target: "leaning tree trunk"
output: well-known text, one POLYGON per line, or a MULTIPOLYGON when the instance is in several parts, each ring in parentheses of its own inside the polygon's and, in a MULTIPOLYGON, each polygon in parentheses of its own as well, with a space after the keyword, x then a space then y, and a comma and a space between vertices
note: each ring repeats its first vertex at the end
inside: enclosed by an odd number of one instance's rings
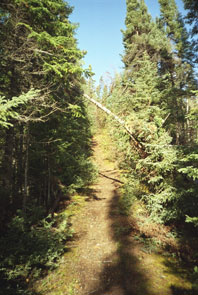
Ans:
POLYGON ((146 155, 145 149, 142 143, 137 139, 135 137, 132 133, 131 131, 126 125, 125 121, 116 115, 100 103, 87 95, 88 94, 84 94, 85 99, 86 98, 93 103, 107 114, 112 117, 114 118, 114 120, 118 122, 127 132, 129 134, 134 146, 136 149, 140 154, 143 158, 145 158, 147 154, 146 155))

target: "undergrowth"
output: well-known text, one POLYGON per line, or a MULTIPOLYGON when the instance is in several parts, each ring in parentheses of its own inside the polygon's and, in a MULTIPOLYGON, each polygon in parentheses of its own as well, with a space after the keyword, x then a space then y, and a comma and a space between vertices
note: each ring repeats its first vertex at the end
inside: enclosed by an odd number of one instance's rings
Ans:
POLYGON ((46 274, 48 270, 55 268, 58 264, 60 256, 64 253, 66 240, 72 236, 72 232, 70 229, 67 213, 58 214, 53 219, 51 215, 44 218, 43 215, 42 209, 37 207, 26 211, 26 213, 22 212, 21 210, 17 212, 17 216, 13 218, 4 234, 3 233, 0 239, 0 286, 1 284, 0 294, 4 295, 21 294, 35 294, 35 292, 32 293, 28 287, 33 284, 33 282, 41 276, 46 274))

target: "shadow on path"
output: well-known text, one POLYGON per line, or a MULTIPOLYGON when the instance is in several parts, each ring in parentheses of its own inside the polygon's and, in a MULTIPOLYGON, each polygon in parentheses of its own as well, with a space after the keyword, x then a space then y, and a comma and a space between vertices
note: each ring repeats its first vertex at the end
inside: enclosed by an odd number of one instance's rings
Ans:
POLYGON ((108 216, 109 222, 109 231, 112 239, 116 245, 117 249, 114 253, 107 257, 103 261, 104 266, 99 278, 99 283, 91 290, 96 290, 86 294, 101 295, 149 295, 147 288, 147 284, 148 282, 146 276, 141 272, 138 258, 136 256, 133 252, 135 249, 135 245, 133 239, 129 235, 131 228, 129 225, 128 218, 125 216, 121 216, 118 209, 119 207, 119 195, 117 190, 115 189, 113 193, 113 197, 110 199, 109 204, 108 216))

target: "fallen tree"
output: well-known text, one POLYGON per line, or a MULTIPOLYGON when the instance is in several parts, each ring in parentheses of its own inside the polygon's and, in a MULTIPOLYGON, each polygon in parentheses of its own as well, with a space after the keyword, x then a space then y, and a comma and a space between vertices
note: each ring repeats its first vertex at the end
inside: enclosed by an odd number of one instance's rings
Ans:
POLYGON ((116 121, 126 130, 130 137, 133 143, 133 144, 138 152, 139 152, 144 159, 146 155, 145 149, 143 145, 140 141, 135 138, 131 131, 126 125, 125 121, 119 117, 103 105, 99 102, 92 98, 86 94, 84 94, 84 97, 90 101, 103 111, 110 116, 114 118, 115 122, 116 121))

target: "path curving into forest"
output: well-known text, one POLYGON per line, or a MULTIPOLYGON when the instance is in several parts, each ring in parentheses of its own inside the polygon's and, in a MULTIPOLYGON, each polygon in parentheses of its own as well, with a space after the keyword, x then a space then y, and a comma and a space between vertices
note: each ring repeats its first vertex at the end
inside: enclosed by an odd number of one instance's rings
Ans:
POLYGON ((122 184, 119 178, 119 171, 112 162, 107 159, 107 154, 102 145, 96 141, 93 142, 94 154, 94 160, 99 170, 99 175, 96 183, 90 189, 90 193, 82 209, 73 217, 72 222, 75 232, 74 239, 68 244, 68 251, 64 256, 58 269, 48 275, 42 287, 37 288, 38 294, 45 295, 86 295, 90 294, 95 295, 178 295, 189 294, 190 284, 180 270, 177 274, 171 264, 171 260, 169 261, 160 254, 152 253, 146 251, 141 242, 135 238, 131 222, 128 217, 120 214, 119 207, 119 203, 120 193, 119 189, 122 184), (180 287, 183 291, 185 286, 185 293, 180 293, 180 287))

